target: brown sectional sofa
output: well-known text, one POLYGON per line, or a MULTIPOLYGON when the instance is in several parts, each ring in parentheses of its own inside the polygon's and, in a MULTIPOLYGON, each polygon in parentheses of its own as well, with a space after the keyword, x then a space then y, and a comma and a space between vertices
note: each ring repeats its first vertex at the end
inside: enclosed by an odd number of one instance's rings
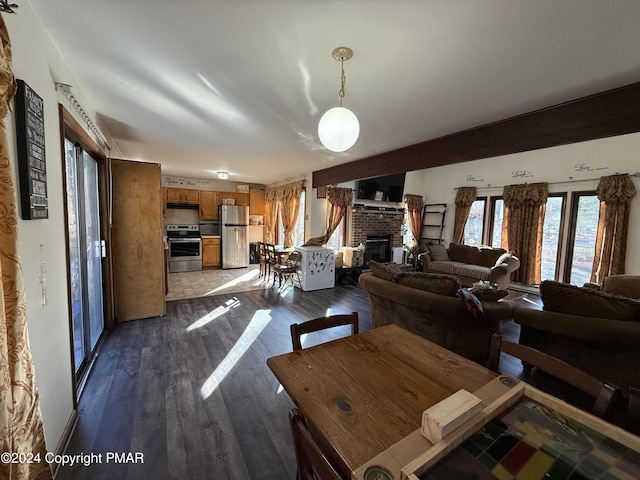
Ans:
POLYGON ((484 313, 476 318, 455 294, 460 285, 456 277, 413 272, 409 273, 396 271, 382 272, 373 261, 369 263, 373 271, 361 274, 358 281, 369 295, 371 307, 371 321, 374 328, 388 324, 395 324, 468 358, 475 360, 484 360, 488 355, 491 337, 495 333, 501 333, 501 322, 512 319, 516 304, 510 301, 482 301, 484 313))
POLYGON ((511 273, 521 266, 519 259, 514 255, 501 248, 480 247, 470 246, 455 243, 451 243, 447 249, 442 245, 429 245, 427 250, 419 255, 419 259, 422 263, 424 272, 447 274, 456 276, 464 286, 469 286, 480 280, 494 284, 503 289, 507 288, 511 273))
POLYGON ((543 311, 519 308, 515 312, 514 319, 521 327, 519 343, 532 347, 559 358, 585 371, 600 380, 619 386, 624 396, 628 396, 628 386, 640 387, 640 299, 640 276, 614 276, 606 278, 601 290, 575 286, 545 280, 540 286, 540 293, 544 306, 543 311), (623 293, 629 296, 624 296, 610 292, 623 293))

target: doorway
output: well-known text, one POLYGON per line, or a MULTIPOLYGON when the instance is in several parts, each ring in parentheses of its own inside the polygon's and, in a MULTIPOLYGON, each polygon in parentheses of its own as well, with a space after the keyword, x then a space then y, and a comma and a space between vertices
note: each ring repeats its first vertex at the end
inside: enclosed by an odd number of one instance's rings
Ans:
POLYGON ((105 327, 104 310, 102 260, 105 255, 105 244, 101 234, 98 162, 82 149, 79 143, 65 139, 65 167, 68 234, 68 253, 71 306, 72 345, 76 383, 76 389, 80 390, 105 327))

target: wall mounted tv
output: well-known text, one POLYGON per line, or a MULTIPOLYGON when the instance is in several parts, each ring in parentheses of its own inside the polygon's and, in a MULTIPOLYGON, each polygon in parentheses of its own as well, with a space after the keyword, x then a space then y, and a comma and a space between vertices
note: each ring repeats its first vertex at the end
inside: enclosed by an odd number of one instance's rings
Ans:
POLYGON ((403 202, 403 195, 405 179, 405 173, 361 180, 356 182, 356 198, 362 200, 372 200, 392 202, 403 202))

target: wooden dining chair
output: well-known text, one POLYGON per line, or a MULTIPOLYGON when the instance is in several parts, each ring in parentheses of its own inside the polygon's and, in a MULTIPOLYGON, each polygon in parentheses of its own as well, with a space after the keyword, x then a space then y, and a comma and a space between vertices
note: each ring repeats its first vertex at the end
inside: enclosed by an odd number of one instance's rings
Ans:
MULTIPOLYGON (((267 267, 267 275, 265 278, 268 280, 274 267, 279 261, 279 256, 275 249, 275 244, 265 243, 265 247, 267 267)), ((274 277, 274 284, 275 282, 275 275, 274 277)))
POLYGON ((581 370, 557 358, 535 349, 516 343, 504 340, 500 334, 493 334, 491 342, 489 357, 489 369, 499 373, 500 352, 504 352, 520 359, 523 363, 537 368, 573 386, 595 398, 592 413, 596 416, 606 419, 610 418, 617 401, 620 397, 620 391, 617 387, 601 381, 581 370))
POLYGON ((343 480, 344 477, 336 470, 315 440, 304 419, 296 407, 290 411, 289 419, 294 445, 297 464, 297 471, 296 480, 343 480))
POLYGON ((298 268, 298 264, 301 258, 301 254, 297 251, 292 251, 286 258, 282 258, 280 262, 274 265, 274 285, 276 276, 278 279, 279 286, 282 286, 282 281, 290 277, 292 286, 294 285, 293 276, 296 275, 298 280, 298 284, 300 285, 300 278, 298 268))
POLYGON ((627 410, 628 417, 626 427, 627 430, 636 435, 640 436, 640 388, 629 387, 629 395, 628 412, 627 410))
POLYGON ((351 325, 351 334, 355 334, 359 332, 358 317, 357 311, 350 314, 337 314, 318 318, 310 320, 297 324, 292 324, 290 327, 293 349, 294 351, 302 349, 301 337, 302 335, 330 328, 341 326, 351 325))
POLYGON ((269 276, 267 272, 268 264, 266 246, 264 242, 258 242, 259 267, 259 277, 264 277, 268 278, 269 276))

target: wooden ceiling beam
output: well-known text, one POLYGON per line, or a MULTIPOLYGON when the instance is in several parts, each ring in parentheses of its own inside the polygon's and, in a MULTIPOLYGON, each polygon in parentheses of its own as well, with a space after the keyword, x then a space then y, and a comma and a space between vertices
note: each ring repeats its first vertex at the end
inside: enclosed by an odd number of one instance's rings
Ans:
POLYGON ((633 84, 518 116, 365 158, 313 172, 312 183, 313 188, 360 179, 406 172, 486 158, 632 133, 640 131, 640 83, 633 84))

